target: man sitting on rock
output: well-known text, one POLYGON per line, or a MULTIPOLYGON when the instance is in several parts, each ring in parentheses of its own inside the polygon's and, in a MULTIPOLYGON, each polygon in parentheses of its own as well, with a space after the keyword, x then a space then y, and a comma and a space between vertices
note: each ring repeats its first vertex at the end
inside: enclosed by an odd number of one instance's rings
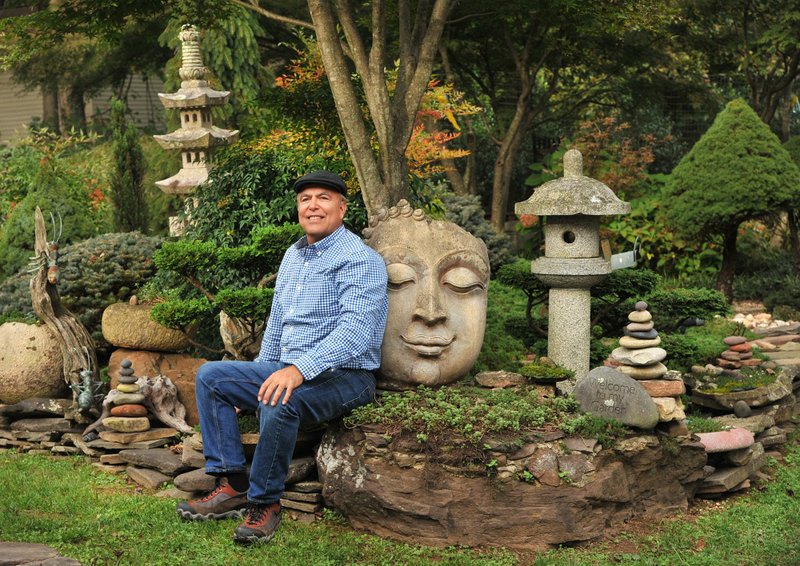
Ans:
POLYGON ((220 361, 204 363, 196 375, 197 401, 207 473, 219 477, 217 488, 201 499, 178 503, 177 512, 186 520, 200 520, 244 517, 244 522, 233 531, 236 543, 269 542, 281 520, 281 499, 299 427, 333 420, 372 400, 375 390, 374 370, 380 365, 380 351, 387 315, 387 272, 382 258, 342 225, 347 206, 345 184, 339 176, 322 170, 302 176, 295 184, 299 221, 306 235, 288 249, 279 268, 272 307, 258 357, 253 361, 220 361), (260 434, 248 477, 237 419, 237 409, 258 411, 260 434))

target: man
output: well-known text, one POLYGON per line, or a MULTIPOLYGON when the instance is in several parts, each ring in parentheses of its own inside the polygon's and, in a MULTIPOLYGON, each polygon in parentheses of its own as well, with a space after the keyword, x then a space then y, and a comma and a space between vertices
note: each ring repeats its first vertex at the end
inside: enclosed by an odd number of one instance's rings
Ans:
POLYGON ((375 389, 374 371, 380 365, 380 351, 387 315, 387 274, 382 258, 342 225, 347 206, 345 185, 340 177, 324 170, 302 176, 295 184, 299 221, 306 235, 288 249, 279 269, 273 302, 259 354, 254 361, 224 361, 204 363, 196 377, 196 393, 207 473, 219 477, 217 488, 203 498, 178 504, 177 512, 187 520, 219 519, 244 516, 244 522, 234 530, 234 541, 244 544, 270 541, 280 522, 280 501, 299 427, 333 420, 372 400, 375 389), (258 411, 260 434, 248 477, 237 421, 237 409, 258 411))

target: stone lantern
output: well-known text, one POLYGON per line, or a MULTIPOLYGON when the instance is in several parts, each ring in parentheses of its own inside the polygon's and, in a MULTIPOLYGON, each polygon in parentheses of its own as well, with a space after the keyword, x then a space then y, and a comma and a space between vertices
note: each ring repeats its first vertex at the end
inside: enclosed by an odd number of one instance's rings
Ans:
POLYGON ((545 228, 545 255, 532 262, 531 271, 549 288, 548 356, 555 362, 574 371, 578 380, 588 373, 591 330, 590 314, 591 300, 589 289, 603 280, 611 271, 611 265, 600 253, 599 225, 601 216, 630 213, 630 204, 622 201, 604 184, 582 174, 582 154, 573 148, 564 154, 564 177, 547 182, 536 189, 528 200, 515 204, 516 215, 530 214, 547 217, 545 228))
MULTIPOLYGON (((207 69, 203 64, 199 41, 200 35, 193 25, 184 25, 179 35, 182 46, 182 65, 178 73, 182 80, 180 89, 174 93, 158 93, 164 108, 180 110, 180 128, 168 134, 153 136, 162 147, 167 150, 176 149, 181 151, 182 167, 178 173, 155 183, 166 194, 187 195, 207 179, 212 163, 213 148, 234 143, 238 140, 239 130, 226 130, 213 125, 211 107, 225 105, 231 92, 213 90, 205 79, 207 69)), ((181 231, 176 218, 170 218, 170 231, 174 236, 181 231)))

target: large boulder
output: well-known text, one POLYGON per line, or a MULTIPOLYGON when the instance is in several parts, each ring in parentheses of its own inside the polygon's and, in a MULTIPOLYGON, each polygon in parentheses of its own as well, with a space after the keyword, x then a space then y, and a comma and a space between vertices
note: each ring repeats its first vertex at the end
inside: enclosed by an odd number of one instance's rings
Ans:
POLYGON ((182 332, 164 327, 150 318, 152 305, 133 305, 126 303, 115 303, 110 305, 103 311, 102 322, 102 329, 103 337, 112 345, 122 348, 157 351, 175 352, 183 350, 190 346, 189 340, 182 332))
POLYGON ((178 391, 178 399, 186 408, 185 420, 188 425, 195 425, 199 423, 199 418, 196 405, 195 384, 195 378, 198 368, 207 360, 200 358, 194 358, 186 354, 168 353, 122 349, 117 349, 112 354, 109 361, 108 372, 111 379, 110 384, 113 389, 119 384, 119 373, 121 361, 125 359, 130 359, 136 377, 154 377, 162 375, 170 379, 178 391))
POLYGON ((63 377, 63 360, 60 346, 55 336, 46 326, 30 325, 19 322, 8 322, 0 326, 0 403, 13 404, 32 397, 58 398, 70 396, 70 391, 63 377))
POLYGON ((612 533, 636 517, 657 518, 685 511, 703 477, 706 458, 703 445, 688 438, 663 440, 647 434, 618 441, 613 448, 592 451, 565 450, 561 442, 542 442, 521 454, 511 453, 496 458, 501 463, 496 477, 488 478, 485 464, 466 474, 464 460, 452 457, 447 463, 441 460, 456 450, 456 446, 425 447, 413 438, 394 437, 387 443, 386 431, 378 427, 346 429, 330 428, 322 440, 316 458, 325 503, 343 514, 354 527, 385 537, 415 544, 444 547, 449 545, 496 546, 540 551, 562 544, 591 540, 612 533), (527 469, 530 482, 519 480, 527 469))

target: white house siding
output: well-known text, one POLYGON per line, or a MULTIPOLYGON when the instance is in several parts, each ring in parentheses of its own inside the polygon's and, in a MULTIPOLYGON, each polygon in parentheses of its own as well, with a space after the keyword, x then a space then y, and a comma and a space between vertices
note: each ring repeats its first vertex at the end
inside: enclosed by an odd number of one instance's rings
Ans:
MULTIPOLYGON (((34 117, 41 119, 43 111, 43 100, 40 90, 27 91, 12 81, 9 73, 0 73, 0 143, 12 142, 26 135, 26 127, 34 117)), ((164 110, 158 98, 158 92, 163 90, 163 82, 157 78, 144 79, 140 76, 133 76, 128 92, 128 104, 137 127, 151 132, 160 133, 165 129, 164 110)), ((108 121, 110 112, 111 89, 104 89, 87 102, 86 115, 88 120, 108 121)))
POLYGON ((26 135, 26 127, 34 117, 42 118, 43 105, 41 92, 37 90, 33 91, 26 91, 12 81, 10 73, 0 71, 0 143, 5 143, 26 135))
MULTIPOLYGON (((136 74, 131 80, 127 93, 127 102, 132 117, 138 128, 155 133, 162 133, 165 127, 164 108, 158 97, 158 92, 164 92, 163 82, 157 77, 146 78, 136 74)), ((97 120, 108 121, 110 116, 110 103, 113 93, 111 89, 104 89, 92 98, 87 108, 87 118, 97 120)))

